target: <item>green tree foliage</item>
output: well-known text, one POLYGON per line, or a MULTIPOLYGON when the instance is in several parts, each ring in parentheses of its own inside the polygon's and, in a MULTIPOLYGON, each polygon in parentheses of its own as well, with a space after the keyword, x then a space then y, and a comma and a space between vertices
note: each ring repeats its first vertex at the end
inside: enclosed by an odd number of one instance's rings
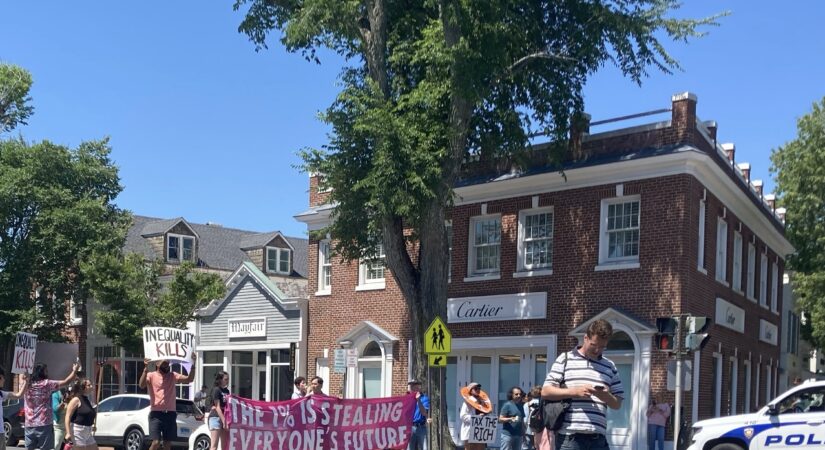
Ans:
POLYGON ((164 264, 160 261, 147 261, 140 255, 132 253, 127 255, 113 254, 99 255, 83 265, 82 270, 87 274, 90 292, 97 303, 103 306, 95 313, 95 330, 111 338, 114 344, 136 353, 143 353, 141 329, 146 326, 160 326, 178 328, 186 328, 186 321, 193 320, 195 310, 206 305, 211 300, 223 297, 226 287, 218 275, 197 271, 192 263, 183 263, 176 269, 168 282, 163 282, 166 278, 164 264))
MULTIPOLYGON (((715 17, 698 20, 668 17, 680 4, 674 0, 587 1, 576 0, 530 1, 496 0, 475 1, 437 0, 391 2, 382 0, 235 0, 235 8, 246 12, 240 28, 261 49, 266 47, 269 34, 276 31, 286 49, 319 63, 318 50, 326 48, 348 59, 341 76, 342 90, 333 105, 321 116, 333 129, 327 147, 303 151, 306 170, 323 174, 325 186, 332 188, 330 201, 337 204, 330 229, 336 252, 349 260, 371 256, 377 243, 384 244, 386 262, 407 302, 414 335, 421 335, 434 315, 446 313, 448 253, 445 212, 453 200, 453 188, 468 160, 508 167, 525 156, 532 136, 542 134, 557 142, 567 142, 570 123, 583 110, 582 89, 589 76, 605 64, 614 63, 625 76, 638 83, 653 69, 667 73, 680 67, 665 49, 662 40, 684 41, 700 35, 699 26, 715 24, 715 17)), ((568 153, 567 145, 555 145, 543 157, 546 162, 558 162, 568 153)), ((418 341, 414 354, 416 376, 425 377, 426 362, 418 341)), ((436 417, 445 417, 438 385, 432 395, 436 417)))
POLYGON ((110 149, 107 140, 83 143, 76 150, 45 141, 30 145, 19 139, 0 140, 0 340, 8 342, 15 332, 25 330, 34 332, 46 339, 60 339, 66 320, 67 303, 73 297, 80 306, 85 295, 79 265, 94 253, 119 248, 124 239, 128 215, 111 203, 121 190, 117 169, 109 158, 110 149))
POLYGON ((808 320, 802 332, 819 348, 825 347, 825 98, 814 104, 812 111, 797 121, 797 138, 773 151, 771 171, 775 173, 779 203, 786 208, 786 233, 796 251, 788 260, 789 268, 794 271, 793 278, 794 291, 798 299, 798 308, 805 312, 808 320))
POLYGON ((26 121, 33 112, 33 107, 27 103, 31 100, 29 93, 32 83, 32 78, 29 72, 17 66, 4 63, 0 63, 0 133, 7 132, 15 128, 20 124, 26 124, 26 121))

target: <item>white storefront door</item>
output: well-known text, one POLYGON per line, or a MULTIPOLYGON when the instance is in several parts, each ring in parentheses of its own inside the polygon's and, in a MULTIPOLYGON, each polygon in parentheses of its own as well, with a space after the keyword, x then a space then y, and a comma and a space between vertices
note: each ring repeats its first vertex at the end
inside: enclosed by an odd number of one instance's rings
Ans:
POLYGON ((608 441, 610 444, 611 448, 632 448, 632 444, 633 436, 631 424, 631 413, 633 409, 633 403, 631 394, 632 390, 633 356, 629 355, 614 355, 608 357, 615 363, 625 391, 625 398, 620 409, 616 410, 608 408, 607 419, 608 441))

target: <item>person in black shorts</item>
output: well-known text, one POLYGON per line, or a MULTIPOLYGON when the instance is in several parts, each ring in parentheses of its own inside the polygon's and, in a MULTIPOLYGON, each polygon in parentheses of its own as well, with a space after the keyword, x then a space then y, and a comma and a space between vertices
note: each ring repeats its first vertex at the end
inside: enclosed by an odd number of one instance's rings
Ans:
MULTIPOLYGON (((175 383, 191 384, 196 370, 190 370, 188 377, 171 371, 169 360, 162 360, 156 363, 156 371, 149 373, 147 372, 149 360, 145 359, 143 372, 139 380, 139 387, 147 390, 150 398, 149 433, 152 443, 149 450, 157 450, 162 440, 164 450, 170 450, 173 441, 177 441, 176 406, 175 383)), ((194 369, 197 355, 193 355, 193 369, 194 369)))

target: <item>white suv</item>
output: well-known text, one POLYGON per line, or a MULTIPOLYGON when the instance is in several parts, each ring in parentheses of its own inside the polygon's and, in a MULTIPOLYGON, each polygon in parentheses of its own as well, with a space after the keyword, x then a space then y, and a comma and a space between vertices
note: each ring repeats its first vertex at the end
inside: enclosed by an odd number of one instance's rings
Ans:
MULTIPOLYGON (((124 394, 105 398, 97 407, 97 414, 95 440, 101 446, 108 445, 119 449, 134 450, 141 450, 148 447, 150 442, 147 436, 149 431, 148 420, 150 409, 148 395, 140 394, 124 394)), ((202 424, 203 415, 190 400, 176 399, 177 417, 177 441, 172 442, 173 447, 181 447, 185 448, 188 444, 188 439, 193 430, 202 424)))
POLYGON ((692 430, 690 450, 765 450, 799 448, 825 448, 825 381, 814 381, 795 386, 779 396, 755 413, 704 420, 694 424, 692 430))

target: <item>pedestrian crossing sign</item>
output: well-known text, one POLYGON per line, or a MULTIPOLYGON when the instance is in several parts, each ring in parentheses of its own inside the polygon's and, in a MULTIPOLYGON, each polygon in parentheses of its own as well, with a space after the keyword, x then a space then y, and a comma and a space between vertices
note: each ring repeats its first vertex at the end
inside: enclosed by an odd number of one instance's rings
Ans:
POLYGON ((451 334, 446 325, 439 316, 436 316, 425 332, 424 341, 424 347, 425 353, 432 355, 435 354, 447 354, 451 352, 451 334))
POLYGON ((428 354, 429 367, 446 367, 447 363, 447 354, 428 354))

